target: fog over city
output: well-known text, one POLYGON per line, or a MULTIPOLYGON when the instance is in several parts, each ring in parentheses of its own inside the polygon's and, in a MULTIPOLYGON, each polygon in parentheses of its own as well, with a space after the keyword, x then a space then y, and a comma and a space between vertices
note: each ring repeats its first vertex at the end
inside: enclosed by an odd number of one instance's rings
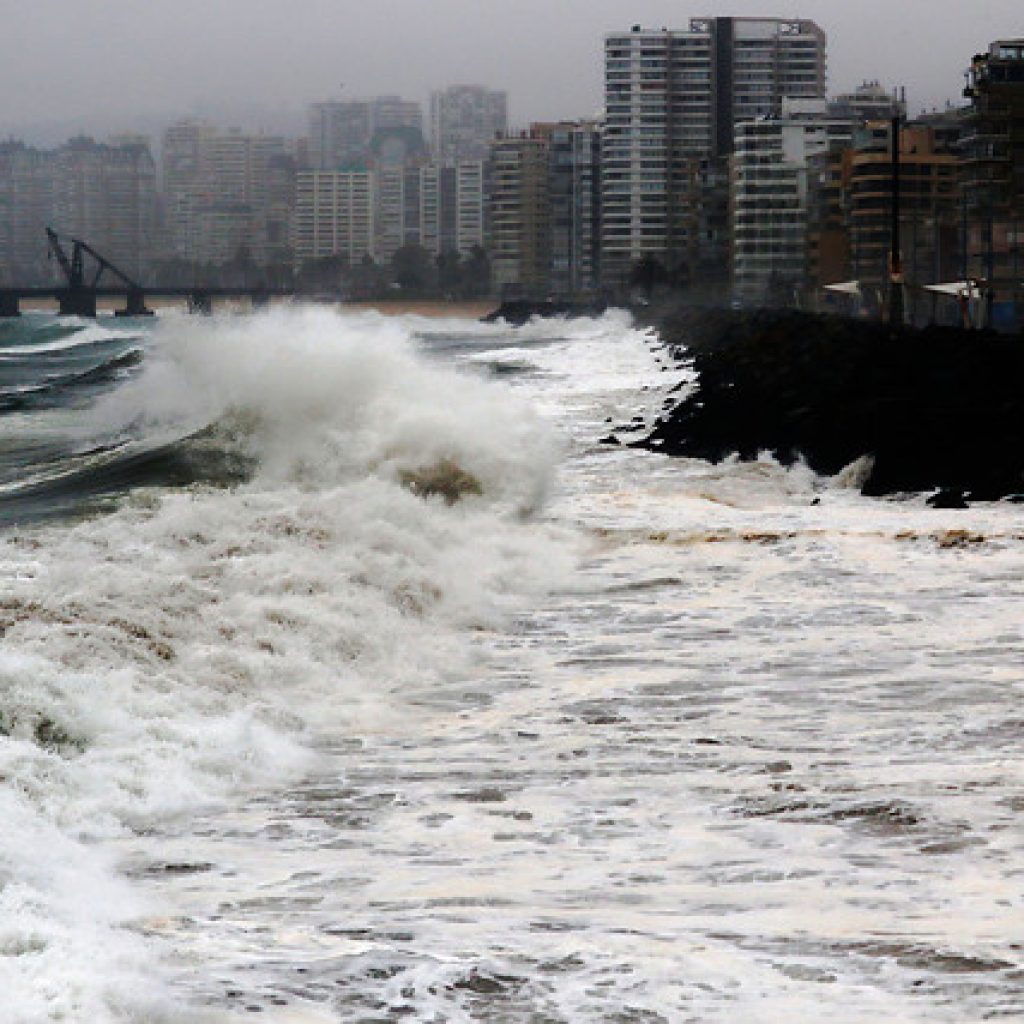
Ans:
POLYGON ((847 90, 866 80, 906 85, 911 110, 959 103, 963 68, 993 39, 1024 35, 1021 0, 857 0, 821 0, 684 4, 670 0, 514 0, 375 0, 166 0, 151 5, 128 0, 1 0, 5 30, 0 41, 0 133, 51 145, 81 130, 99 136, 120 130, 142 130, 157 135, 169 121, 188 116, 282 132, 302 132, 306 105, 320 99, 394 93, 424 101, 431 90, 455 82, 477 82, 509 91, 511 123, 592 115, 601 107, 602 37, 630 26, 685 28, 690 17, 713 15, 804 17, 816 20, 828 33, 830 93, 847 90))

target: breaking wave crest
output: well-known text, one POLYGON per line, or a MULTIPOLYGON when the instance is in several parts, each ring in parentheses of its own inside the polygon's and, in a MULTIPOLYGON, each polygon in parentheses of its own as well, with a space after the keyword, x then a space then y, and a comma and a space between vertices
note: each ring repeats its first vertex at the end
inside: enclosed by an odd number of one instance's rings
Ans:
POLYGON ((246 462, 232 487, 134 485, 109 514, 11 532, 0 541, 0 569, 6 582, 0 611, 0 810, 9 826, 0 835, 0 979, 16 1020, 174 1020, 174 1000, 159 986, 159 958, 145 922, 160 909, 143 905, 118 865, 157 857, 149 837, 175 820, 242 794, 288 784, 315 766, 321 750, 370 730, 412 728, 419 697, 453 685, 476 669, 472 633, 498 626, 531 591, 548 588, 570 564, 562 542, 528 517, 542 503, 556 451, 546 429, 520 402, 492 383, 428 364, 398 322, 302 309, 211 321, 170 320, 157 327, 142 370, 81 416, 81 440, 110 439, 111 449, 87 453, 79 474, 125 463, 128 437, 151 459, 202 448, 246 462))

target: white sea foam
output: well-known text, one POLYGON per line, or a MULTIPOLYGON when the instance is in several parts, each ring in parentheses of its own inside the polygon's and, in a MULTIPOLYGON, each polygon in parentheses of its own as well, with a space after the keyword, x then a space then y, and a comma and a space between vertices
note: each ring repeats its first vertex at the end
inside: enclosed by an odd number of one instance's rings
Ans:
POLYGON ((22 1020, 45 1021, 73 1003, 89 1021, 184 1019, 300 1021, 383 1019, 533 1022, 816 1020, 945 1024, 1015 1015, 1023 991, 1014 870, 1020 858, 1021 528, 1012 506, 933 511, 919 498, 883 503, 773 459, 712 465, 595 443, 612 426, 658 415, 675 374, 654 342, 616 316, 526 330, 300 312, 161 328, 160 361, 96 412, 85 433, 220 424, 225 439, 262 460, 250 484, 232 490, 138 493, 115 514, 75 526, 33 530, 0 548, 5 582, 0 704, 6 715, 3 808, 19 827, 0 838, 6 906, 3 968, 22 1020), (483 493, 451 506, 406 491, 402 474, 450 458, 481 481, 483 493), (473 365, 514 365, 501 387, 442 371, 409 351, 410 324, 473 365), (521 516, 547 488, 551 436, 513 396, 517 391, 555 422, 569 449, 540 516, 521 516))
POLYGON ((45 353, 58 352, 91 346, 101 342, 130 339, 137 336, 139 330, 125 327, 117 328, 98 324, 94 321, 88 321, 76 330, 61 337, 46 341, 23 345, 9 346, 0 346, 0 357, 16 356, 26 358, 45 353))
POLYGON ((139 493, 114 514, 72 526, 40 528, 7 538, 0 550, 2 574, 0 680, 0 771, 12 826, 2 834, 5 969, 13 1021, 153 1019, 159 999, 146 983, 154 950, 123 927, 143 912, 100 849, 120 839, 246 793, 289 784, 316 765, 320 746, 380 730, 413 728, 415 696, 466 677, 474 664, 463 634, 500 624, 512 596, 547 586, 568 564, 561 548, 520 519, 543 501, 554 451, 550 433, 521 402, 485 381, 430 366, 414 354, 407 331, 379 317, 348 318, 301 309, 248 318, 172 322, 156 330, 153 360, 139 377, 95 408, 81 430, 91 432, 190 430, 213 422, 259 463, 251 483, 235 489, 139 493), (402 485, 403 475, 446 460, 477 480, 480 490, 452 508, 439 498, 418 498, 402 485))

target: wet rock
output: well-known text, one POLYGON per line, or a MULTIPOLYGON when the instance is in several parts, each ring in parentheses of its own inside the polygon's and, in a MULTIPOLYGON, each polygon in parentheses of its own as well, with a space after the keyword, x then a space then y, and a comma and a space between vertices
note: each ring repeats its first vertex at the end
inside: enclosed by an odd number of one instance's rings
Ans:
POLYGON ((969 507, 962 490, 958 488, 942 488, 928 498, 926 504, 937 509, 965 509, 969 507))
POLYGON ((451 988, 471 992, 478 995, 493 995, 501 993, 521 983, 521 979, 510 976, 489 974, 474 969, 467 976, 452 983, 451 988))
POLYGON ((1018 337, 946 327, 907 329, 895 337, 885 324, 781 310, 743 311, 684 308, 661 313, 650 320, 667 343, 683 345, 697 375, 696 387, 641 444, 677 455, 720 461, 734 454, 751 461, 767 450, 786 465, 803 458, 814 471, 832 477, 867 453, 861 492, 873 496, 904 492, 958 491, 969 500, 988 500, 1024 493, 1024 396, 1018 384, 1024 376, 1024 345, 1018 337))
POLYGON ((495 310, 481 318, 484 323, 492 323, 502 320, 514 327, 524 326, 534 317, 546 318, 555 316, 576 317, 589 317, 602 315, 608 308, 606 303, 599 301, 587 301, 583 302, 521 299, 505 301, 495 310))
POLYGON ((457 799, 467 802, 474 803, 497 803, 504 802, 507 798, 506 793, 495 787, 483 787, 477 790, 459 792, 452 795, 457 799))
POLYGON ((450 459, 443 459, 432 465, 414 470, 409 470, 401 472, 401 482, 416 495, 423 497, 440 495, 448 505, 452 505, 466 495, 482 495, 482 486, 475 476, 465 471, 450 459))

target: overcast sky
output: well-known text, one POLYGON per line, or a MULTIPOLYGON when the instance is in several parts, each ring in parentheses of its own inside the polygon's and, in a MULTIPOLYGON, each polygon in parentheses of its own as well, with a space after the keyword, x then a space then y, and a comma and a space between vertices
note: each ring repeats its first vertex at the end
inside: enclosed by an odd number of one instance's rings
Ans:
POLYGON ((829 34, 830 92, 846 91, 868 78, 906 86, 911 110, 958 102, 969 57, 995 39, 1024 36, 1024 0, 738 0, 728 5, 672 0, 421 0, 0 0, 0 133, 48 145, 80 130, 102 137, 121 128, 159 133, 167 122, 185 116, 203 116, 217 123, 272 130, 301 130, 306 104, 319 99, 393 93, 425 101, 431 89, 457 82, 477 82, 509 91, 513 123, 594 115, 601 105, 603 35, 640 23, 645 27, 685 28, 691 16, 750 15, 812 18, 829 34))

